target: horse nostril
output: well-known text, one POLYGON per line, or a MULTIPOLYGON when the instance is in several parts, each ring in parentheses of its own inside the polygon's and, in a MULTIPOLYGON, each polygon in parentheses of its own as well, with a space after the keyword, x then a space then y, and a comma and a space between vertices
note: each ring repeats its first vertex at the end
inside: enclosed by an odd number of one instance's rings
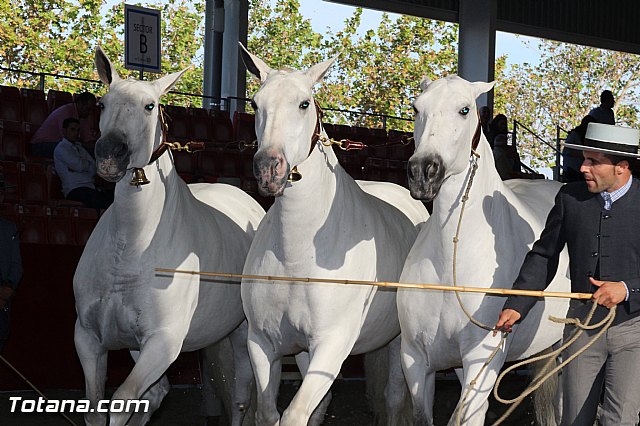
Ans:
POLYGON ((127 148, 126 144, 120 144, 120 146, 115 153, 116 158, 117 157, 121 157, 125 156, 127 152, 127 148))
POLYGON ((437 176, 439 170, 439 166, 438 162, 432 162, 425 167, 425 176, 430 180, 437 176))

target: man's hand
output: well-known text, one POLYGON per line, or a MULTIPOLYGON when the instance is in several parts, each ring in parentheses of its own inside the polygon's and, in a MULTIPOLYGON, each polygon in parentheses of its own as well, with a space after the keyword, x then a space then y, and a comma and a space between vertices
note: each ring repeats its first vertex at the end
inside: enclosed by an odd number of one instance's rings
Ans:
POLYGON ((512 309, 506 309, 501 312, 498 320, 496 324, 493 332, 493 336, 495 336, 499 330, 505 332, 512 332, 512 326, 521 318, 521 314, 516 311, 512 309))
POLYGON ((590 276, 590 283, 599 288, 593 295, 593 300, 597 300, 597 303, 610 309, 612 307, 625 300, 627 294, 625 286, 622 282, 616 282, 595 280, 590 276))

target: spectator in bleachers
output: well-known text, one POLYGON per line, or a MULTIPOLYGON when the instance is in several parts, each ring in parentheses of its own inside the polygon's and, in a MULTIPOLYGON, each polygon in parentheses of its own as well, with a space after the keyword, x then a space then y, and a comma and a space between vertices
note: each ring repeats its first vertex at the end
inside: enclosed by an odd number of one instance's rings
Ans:
MULTIPOLYGON (((584 158, 581 151, 564 146, 562 152, 562 165, 563 177, 562 181, 566 183, 585 180, 580 170, 584 158)), ((569 132, 565 142, 574 145, 582 145, 587 131, 588 124, 591 122, 595 122, 597 120, 592 116, 587 114, 581 121, 580 125, 579 125, 569 132)))
POLYGON ((79 141, 80 123, 77 118, 66 118, 63 123, 63 138, 55 148, 54 155, 54 163, 57 174, 61 180, 63 193, 66 199, 83 202, 86 206, 98 209, 106 209, 113 201, 113 194, 97 190, 94 181, 96 174, 96 167, 94 159, 79 141))
MULTIPOLYGON (((2 351, 9 333, 9 319, 11 300, 19 283, 22 276, 22 265, 19 244, 19 239, 16 225, 10 221, 0 217, 0 352, 2 351)), ((4 176, 0 174, 0 205, 4 200, 4 195, 5 187, 4 176)))
POLYGON ((90 144, 97 140, 97 131, 94 127, 94 120, 91 118, 95 111, 96 105, 96 98, 92 93, 84 92, 76 96, 75 102, 61 106, 49 114, 47 118, 38 129, 30 141, 30 155, 38 157, 45 157, 52 158, 55 147, 63 139, 63 123, 65 119, 70 118, 78 119, 80 124, 80 141, 85 144, 90 144))
POLYGON ((601 93, 600 98, 601 104, 597 107, 592 109, 589 113, 595 120, 596 122, 606 124, 615 125, 615 115, 613 109, 615 103, 613 95, 610 90, 605 90, 601 93))

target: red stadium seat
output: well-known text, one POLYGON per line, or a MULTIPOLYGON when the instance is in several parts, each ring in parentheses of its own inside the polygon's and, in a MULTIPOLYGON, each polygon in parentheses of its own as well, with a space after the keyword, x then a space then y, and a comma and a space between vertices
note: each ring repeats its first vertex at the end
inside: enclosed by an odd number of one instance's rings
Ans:
POLYGON ((49 113, 48 105, 46 101, 44 92, 36 89, 26 89, 24 88, 20 90, 22 96, 23 116, 24 121, 36 126, 41 125, 47 117, 49 113))
POLYGON ((191 122, 190 117, 185 107, 168 105, 164 107, 165 115, 168 127, 167 136, 167 140, 174 141, 178 141, 182 142, 187 141, 191 138, 191 134, 190 130, 191 122))
POLYGON ((30 204, 48 204, 48 196, 49 186, 48 184, 45 165, 40 163, 19 163, 20 179, 20 198, 30 204))
POLYGON ((20 173, 18 167, 18 163, 13 161, 0 161, 0 172, 4 177, 5 184, 6 188, 4 192, 4 202, 14 203, 18 202, 20 196, 19 192, 20 188, 20 173))
POLYGON ((196 141, 208 142, 211 138, 210 131, 210 124, 211 122, 208 110, 201 108, 196 108, 190 107, 188 109, 188 113, 191 117, 191 131, 192 139, 196 141))
POLYGON ((253 114, 240 112, 236 111, 234 114, 233 124, 234 132, 234 141, 243 141, 246 143, 250 143, 256 140, 255 125, 255 115, 253 114))
POLYGON ((69 92, 50 89, 47 93, 47 102, 50 113, 51 112, 63 105, 73 102, 73 95, 69 92))
POLYGON ((179 174, 182 173, 192 174, 196 173, 197 156, 201 154, 200 152, 194 154, 183 151, 171 151, 174 159, 174 163, 176 170, 179 174))
POLYGON ((230 142, 234 140, 234 132, 232 123, 228 115, 219 112, 213 113, 212 111, 211 116, 211 142, 219 144, 225 144, 230 142))
POLYGON ((22 113, 22 106, 20 92, 18 88, 9 86, 0 86, 0 119, 5 120, 20 122, 23 120, 22 113))
POLYGON ((219 176, 221 171, 221 167, 219 159, 222 155, 222 150, 216 150, 214 151, 205 151, 198 153, 197 171, 200 175, 207 176, 219 176))
POLYGON ((47 207, 46 209, 48 221, 48 240, 50 244, 72 245, 76 244, 75 231, 70 207, 47 207))
POLYGON ((242 177, 243 173, 243 166, 242 161, 243 159, 241 153, 236 151, 223 151, 222 156, 220 160, 220 169, 219 176, 230 177, 242 177))
POLYGON ((0 152, 5 159, 16 160, 23 160, 25 156, 24 130, 21 122, 14 121, 0 120, 0 152))
POLYGON ((0 204, 0 217, 1 217, 17 225, 18 221, 17 210, 16 212, 17 205, 13 203, 7 202, 0 204))
POLYGON ((44 244, 48 243, 47 219, 45 206, 39 205, 23 205, 21 204, 17 206, 18 220, 18 227, 20 234, 20 239, 22 243, 27 243, 44 244))
POLYGON ((95 209, 79 207, 77 208, 72 208, 71 213, 73 220, 76 239, 77 244, 84 245, 90 236, 98 221, 98 213, 95 209))

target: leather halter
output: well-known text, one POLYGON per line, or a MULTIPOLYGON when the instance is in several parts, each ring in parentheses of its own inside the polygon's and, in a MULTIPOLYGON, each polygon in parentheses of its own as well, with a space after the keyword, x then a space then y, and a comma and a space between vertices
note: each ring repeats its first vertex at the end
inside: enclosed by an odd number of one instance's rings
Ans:
POLYGON ((148 165, 156 161, 161 155, 165 153, 169 146, 165 143, 166 141, 166 137, 168 126, 165 119, 165 115, 164 108, 159 103, 159 118, 161 126, 162 133, 162 137, 161 141, 159 145, 153 152, 149 161, 148 165))
POLYGON ((316 115, 317 119, 313 135, 312 134, 311 142, 307 158, 310 156, 320 137, 321 127, 321 122, 323 115, 322 109, 319 107, 318 103, 314 100, 314 104, 316 111, 316 115))
POLYGON ((472 139, 472 148, 471 146, 472 153, 475 153, 477 148, 479 144, 481 134, 481 130, 482 128, 479 113, 477 114, 478 122, 474 135, 472 139))

